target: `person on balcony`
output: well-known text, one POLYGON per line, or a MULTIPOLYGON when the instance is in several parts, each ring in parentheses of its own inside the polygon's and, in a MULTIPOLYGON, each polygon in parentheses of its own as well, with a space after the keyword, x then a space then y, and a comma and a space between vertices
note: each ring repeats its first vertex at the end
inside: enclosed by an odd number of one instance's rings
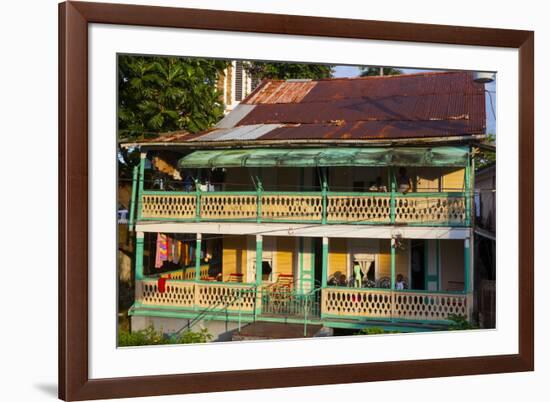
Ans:
POLYGON ((353 264, 354 283, 354 287, 359 288, 360 288, 362 283, 362 279, 364 275, 361 269, 361 267, 358 261, 354 259, 353 264))
POLYGON ((398 274, 396 278, 395 289, 398 290, 404 290, 406 287, 403 275, 402 274, 398 274))
POLYGON ((378 175, 375 182, 371 182, 370 181, 368 190, 371 192, 387 192, 387 188, 386 186, 382 184, 382 178, 379 176, 378 175))
POLYGON ((398 172, 399 176, 397 177, 397 181, 398 191, 404 194, 410 192, 412 189, 412 183, 410 178, 407 173, 406 169, 404 167, 400 167, 398 172))

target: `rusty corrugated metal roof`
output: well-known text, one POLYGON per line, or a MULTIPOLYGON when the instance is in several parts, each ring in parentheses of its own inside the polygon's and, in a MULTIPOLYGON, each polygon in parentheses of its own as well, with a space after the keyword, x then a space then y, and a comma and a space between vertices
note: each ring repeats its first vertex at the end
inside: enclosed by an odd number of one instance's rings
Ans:
POLYGON ((243 110, 232 112, 218 124, 219 128, 196 134, 178 132, 142 142, 183 143, 200 141, 209 142, 227 142, 243 140, 336 140, 403 139, 470 136, 485 133, 485 98, 484 85, 474 82, 470 72, 442 72, 392 76, 315 80, 264 81, 256 90, 243 100, 240 106, 243 110), (247 138, 240 138, 240 133, 247 138))

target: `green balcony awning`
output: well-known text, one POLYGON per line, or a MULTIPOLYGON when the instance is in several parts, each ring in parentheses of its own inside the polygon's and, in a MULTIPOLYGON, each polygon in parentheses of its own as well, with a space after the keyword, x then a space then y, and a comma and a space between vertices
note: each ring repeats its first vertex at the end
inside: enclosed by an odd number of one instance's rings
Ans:
POLYGON ((337 147, 294 149, 267 148, 224 150, 200 150, 192 152, 179 160, 178 164, 179 168, 204 168, 261 167, 292 167, 365 166, 379 167, 386 166, 435 166, 462 167, 468 163, 468 146, 444 146, 442 147, 359 148, 337 147))

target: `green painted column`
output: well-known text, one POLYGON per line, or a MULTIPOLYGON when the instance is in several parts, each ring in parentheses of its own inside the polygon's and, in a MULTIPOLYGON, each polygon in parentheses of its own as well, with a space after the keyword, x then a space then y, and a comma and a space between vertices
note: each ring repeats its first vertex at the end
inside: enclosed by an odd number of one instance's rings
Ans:
POLYGON ((195 282, 199 282, 201 278, 200 272, 201 266, 201 261, 200 257, 201 257, 202 235, 199 233, 197 233, 196 241, 195 262, 195 282))
POLYGON ((140 155, 139 176, 138 177, 138 193, 137 195, 138 199, 137 206, 138 204, 137 219, 139 220, 141 219, 142 211, 142 196, 144 189, 144 176, 146 156, 146 152, 142 152, 140 155))
POLYGON ((261 223, 262 211, 262 198, 263 188, 262 183, 260 177, 257 177, 257 218, 256 216, 257 223, 261 223))
POLYGON ((470 242, 470 238, 466 238, 464 242, 464 293, 468 293, 470 292, 471 270, 471 263, 470 242))
POLYGON ((391 274, 391 289, 394 290, 395 288, 395 279, 396 255, 396 241, 393 237, 391 240, 390 253, 391 274))
POLYGON ((322 224, 326 224, 327 222, 327 195, 328 189, 327 176, 325 168, 323 168, 322 175, 322 224))
POLYGON ((129 219, 129 223, 128 227, 130 231, 133 231, 134 219, 135 209, 136 197, 137 189, 138 167, 138 166, 133 167, 132 189, 130 203, 129 219))
POLYGON ((328 269, 328 264, 329 244, 329 240, 327 237, 323 237, 322 240, 322 286, 324 289, 327 285, 328 269))
POLYGON ((256 269, 255 276, 256 276, 255 280, 256 286, 261 286, 262 282, 262 272, 263 250, 263 239, 262 235, 257 235, 256 238, 256 269))
POLYGON ((195 219, 198 223, 200 220, 201 200, 201 198, 200 183, 198 179, 195 179, 195 183, 196 203, 196 212, 195 219))
POLYGON ((299 285, 300 293, 304 294, 304 240, 301 236, 298 240, 298 246, 299 274, 299 285))
POLYGON ((256 293, 256 297, 255 312, 254 310, 255 317, 261 313, 261 297, 262 275, 263 248, 263 239, 262 235, 256 235, 256 266, 255 279, 256 293))
POLYGON ((470 163, 469 161, 465 168, 465 193, 466 197, 465 202, 465 222, 466 226, 470 226, 471 222, 471 210, 472 198, 473 194, 471 186, 471 172, 470 163))
POLYGON ((391 190, 390 197, 390 220, 391 224, 395 224, 396 218, 396 186, 395 173, 393 168, 390 168, 390 192, 391 190))
POLYGON ((137 281, 142 280, 144 275, 143 272, 143 265, 144 243, 144 232, 136 232, 136 236, 135 259, 135 280, 137 281))

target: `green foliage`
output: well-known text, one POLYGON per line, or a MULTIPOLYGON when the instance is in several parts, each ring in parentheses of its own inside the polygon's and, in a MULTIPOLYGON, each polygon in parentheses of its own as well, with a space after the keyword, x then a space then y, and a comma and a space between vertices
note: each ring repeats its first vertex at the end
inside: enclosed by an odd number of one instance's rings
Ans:
MULTIPOLYGON (((364 77, 369 76, 380 76, 380 67, 369 67, 365 66, 360 68, 361 72, 360 76, 364 77)), ((383 75, 385 76, 398 75, 402 74, 402 70, 390 67, 386 67, 388 68, 383 68, 383 75)))
POLYGON ((205 343, 211 341, 213 337, 205 327, 196 332, 189 330, 183 332, 176 336, 166 336, 160 331, 156 331, 153 326, 150 326, 145 329, 137 331, 131 332, 119 329, 118 340, 118 347, 133 346, 155 345, 174 344, 205 343))
POLYGON ((246 63, 245 67, 254 79, 262 80, 267 79, 319 79, 330 78, 332 75, 332 66, 327 65, 313 64, 285 63, 279 63, 257 62, 254 61, 246 63))
POLYGON ((365 327, 360 330, 355 334, 358 335, 376 335, 383 334, 398 333, 398 331, 387 331, 381 328, 377 327, 365 327))
POLYGON ((204 343, 211 341, 213 337, 206 328, 201 328, 198 332, 194 332, 189 330, 183 332, 175 339, 175 343, 179 344, 204 343))
MULTIPOLYGON (((488 166, 493 165, 496 161, 496 152, 484 149, 480 149, 474 156, 475 162, 475 166, 476 170, 480 170, 488 166)), ((493 134, 487 134, 487 138, 485 139, 484 143, 491 144, 495 144, 496 136, 493 134)))
POLYGON ((195 58, 155 57, 133 56, 119 56, 118 63, 119 88, 118 132, 119 138, 134 139, 174 130, 186 130, 196 132, 212 127, 223 115, 223 106, 216 85, 217 80, 227 65, 227 61, 195 58))
POLYGON ((448 319, 452 322, 447 329, 452 330, 463 330, 476 329, 477 327, 472 324, 467 320, 465 316, 453 314, 449 314, 448 319))

